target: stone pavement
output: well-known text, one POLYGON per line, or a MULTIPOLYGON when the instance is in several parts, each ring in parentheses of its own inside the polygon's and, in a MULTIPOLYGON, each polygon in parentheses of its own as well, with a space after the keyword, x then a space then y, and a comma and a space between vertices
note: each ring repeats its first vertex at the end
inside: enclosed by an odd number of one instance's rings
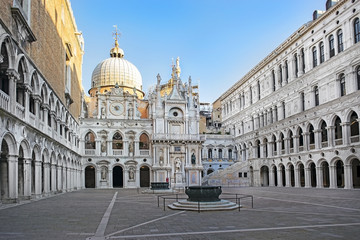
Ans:
POLYGON ((0 205, 0 239, 82 239, 142 239, 146 240, 165 239, 185 240, 190 239, 208 240, 225 239, 359 239, 360 231, 360 190, 287 188, 265 187, 262 188, 223 188, 223 192, 249 194, 254 196, 254 209, 250 209, 250 201, 242 201, 243 207, 240 212, 236 210, 223 212, 187 212, 158 208, 156 195, 138 193, 136 189, 117 189, 107 190, 87 189, 59 195, 41 200, 27 202, 15 205, 0 205))

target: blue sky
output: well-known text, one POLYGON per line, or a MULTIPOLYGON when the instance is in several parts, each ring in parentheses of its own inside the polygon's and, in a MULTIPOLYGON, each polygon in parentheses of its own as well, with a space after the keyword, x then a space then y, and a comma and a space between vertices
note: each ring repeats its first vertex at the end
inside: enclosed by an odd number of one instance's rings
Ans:
POLYGON ((170 78, 172 58, 180 57, 181 75, 182 80, 186 82, 190 74, 194 84, 198 82, 201 102, 213 102, 243 76, 301 26, 312 19, 313 10, 324 10, 326 1, 320 0, 181 0, 72 0, 71 4, 79 31, 82 31, 85 41, 85 52, 83 64, 83 85, 86 92, 90 89, 91 75, 97 64, 109 57, 109 50, 115 45, 112 34, 114 30, 113 25, 117 25, 121 36, 119 42, 120 47, 124 50, 126 59, 134 64, 140 71, 143 81, 143 90, 146 94, 150 86, 156 85, 156 75, 160 73, 163 84, 170 78))

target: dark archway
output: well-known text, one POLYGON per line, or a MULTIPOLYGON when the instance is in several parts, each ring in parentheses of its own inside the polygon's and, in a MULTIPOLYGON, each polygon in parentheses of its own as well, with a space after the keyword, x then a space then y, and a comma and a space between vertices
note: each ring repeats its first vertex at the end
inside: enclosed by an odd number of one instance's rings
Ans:
POLYGON ((149 187, 150 185, 150 171, 149 167, 145 166, 142 166, 140 169, 140 187, 149 187))
POLYGON ((260 170, 260 176, 261 186, 269 186, 269 168, 266 166, 262 166, 260 170))
POLYGON ((295 174, 294 167, 291 163, 289 166, 290 176, 290 184, 293 188, 295 185, 295 174))
POLYGON ((87 166, 85 169, 85 188, 95 188, 95 168, 92 166, 87 166))
POLYGON ((304 166, 301 162, 301 165, 300 163, 298 167, 299 169, 299 173, 300 187, 305 187, 305 175, 304 166))
POLYGON ((316 167, 314 163, 312 161, 309 166, 310 170, 311 186, 312 187, 316 187, 316 167))
POLYGON ((19 147, 18 165, 18 196, 19 198, 23 198, 24 196, 25 180, 24 182, 24 155, 22 146, 19 147))
POLYGON ((275 166, 273 166, 273 170, 274 180, 274 186, 278 186, 277 175, 277 167, 275 166))
POLYGON ((326 162, 324 162, 321 164, 323 176, 323 187, 324 187, 328 188, 330 185, 329 167, 329 164, 326 162))
POLYGON ((123 168, 119 166, 115 166, 113 169, 113 187, 116 188, 122 188, 123 186, 123 168))
POLYGON ((9 197, 9 191, 8 187, 9 185, 8 166, 8 160, 9 150, 7 142, 4 140, 3 140, 1 145, 0 160, 0 200, 3 199, 5 199, 9 197))
POLYGON ((360 163, 359 159, 353 159, 352 162, 352 167, 353 187, 356 188, 360 188, 360 163))
POLYGON ((344 188, 344 165, 342 161, 340 160, 339 159, 336 163, 336 173, 337 187, 340 188, 344 188))
POLYGON ((284 186, 285 188, 286 184, 286 179, 285 170, 285 166, 283 165, 280 166, 281 172, 282 182, 282 186, 284 186))

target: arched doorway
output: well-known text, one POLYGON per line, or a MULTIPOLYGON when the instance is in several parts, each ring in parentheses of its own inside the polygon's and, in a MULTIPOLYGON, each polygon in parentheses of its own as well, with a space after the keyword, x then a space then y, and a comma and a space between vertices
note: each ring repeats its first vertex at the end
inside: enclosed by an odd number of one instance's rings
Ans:
POLYGON ((289 166, 290 176, 290 184, 293 188, 295 185, 295 174, 294 167, 291 163, 289 166))
POLYGON ((3 140, 1 145, 0 160, 0 200, 2 200, 8 198, 9 196, 8 185, 9 187, 8 180, 9 182, 8 173, 8 160, 9 150, 7 142, 4 140, 3 140))
POLYGON ((115 166, 113 169, 113 187, 116 188, 122 188, 123 186, 123 168, 119 166, 115 166))
POLYGON ((273 166, 273 170, 274 182, 274 186, 278 186, 277 175, 277 167, 275 166, 273 166))
POLYGON ((95 168, 92 166, 87 166, 85 169, 85 188, 95 188, 95 168))
POLYGON ((145 166, 142 166, 140 169, 140 187, 149 187, 150 185, 150 172, 149 167, 145 166))
POLYGON ((311 183, 311 187, 316 187, 316 167, 314 163, 312 163, 314 162, 310 163, 309 168, 310 166, 310 173, 311 183))
POLYGON ((329 165, 326 161, 321 164, 323 176, 323 187, 324 187, 328 188, 330 185, 329 170, 329 165))
POLYGON ((24 187, 25 189, 24 180, 24 155, 22 146, 19 147, 18 165, 18 197, 22 199, 24 196, 24 187))
POLYGON ((352 171, 353 183, 353 187, 356 188, 360 188, 360 163, 359 159, 353 159, 352 162, 352 171))
POLYGON ((285 187, 286 185, 286 180, 285 169, 284 165, 281 165, 280 168, 281 172, 282 186, 285 187))
POLYGON ((300 187, 305 187, 305 175, 304 166, 301 162, 298 167, 299 169, 299 173, 300 187))
POLYGON ((266 166, 262 166, 260 170, 260 176, 261 186, 269 186, 269 168, 266 166))
POLYGON ((344 188, 344 165, 342 161, 340 160, 339 159, 336 163, 336 173, 337 187, 340 188, 344 188))

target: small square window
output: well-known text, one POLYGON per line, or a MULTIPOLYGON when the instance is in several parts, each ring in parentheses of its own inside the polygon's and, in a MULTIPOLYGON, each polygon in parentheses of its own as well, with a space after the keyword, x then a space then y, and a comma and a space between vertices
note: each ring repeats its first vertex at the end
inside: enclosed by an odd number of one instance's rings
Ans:
POLYGON ((244 178, 247 178, 247 172, 244 173, 244 178))
POLYGON ((243 177, 242 176, 242 172, 239 172, 238 175, 239 178, 243 177))
POLYGON ((181 147, 177 146, 178 147, 174 147, 174 150, 177 152, 181 151, 181 147))

